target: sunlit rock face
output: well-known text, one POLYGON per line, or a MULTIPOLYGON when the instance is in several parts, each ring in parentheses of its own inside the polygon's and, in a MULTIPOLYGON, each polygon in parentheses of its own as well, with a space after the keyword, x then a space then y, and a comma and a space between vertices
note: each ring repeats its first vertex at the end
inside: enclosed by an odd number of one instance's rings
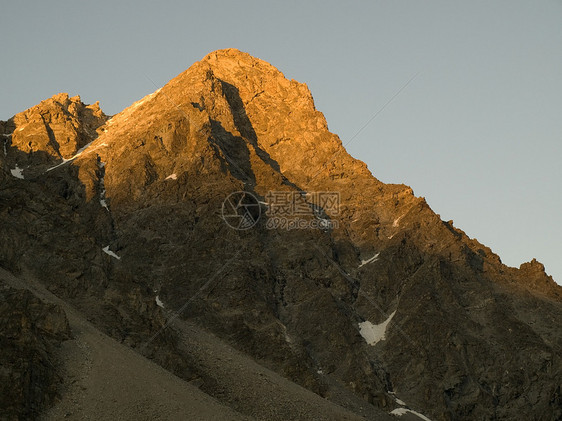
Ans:
MULTIPOLYGON (((165 321, 162 306, 202 326, 297 383, 332 400, 339 399, 338 389, 350 391, 366 403, 387 412, 402 406, 395 397, 432 419, 500 419, 556 417, 560 408, 562 291, 535 261, 516 269, 503 265, 495 253, 440 217, 407 186, 385 184, 375 179, 364 163, 348 155, 338 136, 330 132, 306 85, 285 78, 275 67, 236 49, 214 51, 154 93, 108 119, 97 105, 88 106, 61 93, 1 125, 8 148, 0 171, 1 266, 35 272, 50 289, 82 306, 102 329, 131 345, 144 344, 165 321), (270 197, 281 197, 271 192, 305 198, 299 217, 308 222, 322 220, 332 224, 293 230, 271 227, 270 197), (236 191, 254 196, 261 215, 249 229, 236 230, 223 221, 223 201, 236 191), (337 193, 338 205, 335 211, 310 200, 317 192, 337 193), (23 169, 23 179, 12 175, 16 164, 23 169), (367 341, 361 327, 370 327, 367 341)), ((194 375, 170 332, 151 353, 168 368, 185 376, 194 375)))
POLYGON ((80 149, 97 137, 96 129, 106 121, 107 117, 101 110, 98 103, 91 105, 83 104, 79 96, 71 97, 65 93, 56 95, 25 111, 17 114, 5 124, 4 134, 10 137, 10 145, 32 156, 34 152, 42 152, 50 156, 61 159, 69 159, 80 149))

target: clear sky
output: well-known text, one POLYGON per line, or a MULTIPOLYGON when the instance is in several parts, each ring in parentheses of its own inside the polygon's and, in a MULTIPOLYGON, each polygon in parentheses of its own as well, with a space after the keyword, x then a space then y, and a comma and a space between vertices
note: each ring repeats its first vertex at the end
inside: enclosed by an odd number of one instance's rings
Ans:
POLYGON ((339 134, 344 144, 414 75, 418 76, 346 146, 351 154, 367 163, 373 174, 382 181, 409 184, 418 196, 425 196, 433 210, 491 248, 511 267, 536 257, 545 264, 547 271, 561 284, 562 194, 562 0, 453 1, 200 1, 0 1, 0 118, 4 120, 60 91, 80 95, 87 104, 99 100, 105 112, 112 115, 162 85, 211 51, 232 46, 272 63, 289 77, 307 83, 332 132, 339 134))

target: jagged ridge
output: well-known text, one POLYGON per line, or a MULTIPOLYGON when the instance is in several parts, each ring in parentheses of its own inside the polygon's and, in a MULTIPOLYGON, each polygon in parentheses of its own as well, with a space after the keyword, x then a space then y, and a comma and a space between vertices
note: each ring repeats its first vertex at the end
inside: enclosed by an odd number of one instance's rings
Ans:
MULTIPOLYGON (((17 264, 42 273, 46 268, 58 277, 43 277, 45 282, 62 294, 82 296, 77 284, 100 299, 90 304, 100 325, 131 344, 143 343, 152 330, 143 326, 161 310, 147 303, 154 289, 168 309, 183 309, 182 317, 195 321, 296 382, 336 402, 358 410, 342 391, 349 390, 369 403, 388 412, 399 406, 393 394, 435 419, 464 419, 557 416, 559 407, 561 291, 538 262, 522 265, 520 270, 506 267, 492 251, 439 217, 405 185, 385 185, 373 177, 364 164, 348 155, 337 136, 330 133, 306 86, 287 79, 271 65, 234 49, 213 52, 161 88, 99 126, 99 135, 77 159, 29 181, 4 176, 2 191, 25 185, 28 192, 42 192, 34 202, 16 192, 33 216, 3 208, 0 215, 20 230, 12 231, 16 251, 2 250, 0 263, 15 266, 17 252, 24 256, 17 264), (263 201, 269 191, 335 191, 341 194, 341 212, 332 217, 340 223, 338 230, 269 230, 263 217, 252 231, 233 231, 219 217, 223 199, 236 190, 251 192, 263 201), (395 311, 385 339, 370 347, 360 336, 359 322, 382 323, 395 311), (50 229, 58 232, 62 227, 82 239, 75 245, 45 233, 50 229), (101 251, 108 245, 120 260, 101 251), (511 355, 510 359, 498 360, 497 355, 511 355), (65 253, 72 256, 70 271, 65 253), (128 315, 116 317, 115 309, 128 315), (44 234, 48 241, 36 242, 44 234)), ((12 140, 9 152, 27 160, 31 154, 16 147, 12 140)), ((187 376, 183 363, 176 362, 168 367, 187 376)), ((178 349, 170 338, 163 360, 178 349)), ((207 393, 221 394, 212 384, 205 384, 207 393)), ((312 211, 304 218, 316 218, 312 211)))

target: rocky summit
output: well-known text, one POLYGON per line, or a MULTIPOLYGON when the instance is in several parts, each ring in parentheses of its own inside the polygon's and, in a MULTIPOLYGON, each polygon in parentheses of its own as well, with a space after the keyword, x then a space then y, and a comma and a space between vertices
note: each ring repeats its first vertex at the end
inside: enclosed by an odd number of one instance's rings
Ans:
POLYGON ((439 216, 407 186, 381 183, 363 163, 347 154, 338 136, 330 132, 306 85, 287 78, 272 65, 234 49, 214 51, 161 88, 110 118, 96 105, 84 105, 79 97, 60 93, 0 124, 0 312, 2 383, 12 385, 0 397, 0 419, 190 419, 323 420, 555 420, 562 419, 562 291, 536 259, 517 268, 505 266, 494 252, 439 216))

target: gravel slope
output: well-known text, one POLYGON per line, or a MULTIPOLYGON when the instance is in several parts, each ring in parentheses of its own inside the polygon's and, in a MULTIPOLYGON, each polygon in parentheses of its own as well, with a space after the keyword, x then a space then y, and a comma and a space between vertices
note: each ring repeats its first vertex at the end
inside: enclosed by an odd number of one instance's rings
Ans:
POLYGON ((397 419, 368 404, 346 390, 339 390, 336 400, 349 409, 346 409, 286 379, 261 365, 246 355, 238 351, 214 335, 187 321, 176 319, 173 325, 183 333, 183 351, 191 357, 193 366, 201 375, 204 390, 230 405, 240 412, 259 419, 284 421, 291 420, 331 421, 338 420, 394 420, 397 419))
POLYGON ((77 420, 248 420, 246 418, 189 384, 104 334, 89 323, 74 309, 35 283, 28 280, 22 281, 0 268, 0 278, 15 288, 28 288, 44 301, 57 303, 63 306, 66 312, 74 338, 65 342, 60 350, 65 388, 62 392, 62 400, 43 415, 43 420, 58 420, 62 419, 77 420))
POLYGON ((0 279, 12 287, 28 289, 43 301, 62 305, 67 315, 74 338, 64 342, 59 352, 64 383, 60 401, 43 415, 42 420, 247 420, 255 419, 264 420, 391 420, 396 419, 360 401, 342 397, 350 411, 325 399, 265 368, 246 355, 236 350, 215 336, 188 322, 177 320, 173 324, 182 331, 184 351, 189 354, 196 369, 206 378, 196 383, 214 395, 213 397, 191 384, 184 381, 101 332, 90 323, 74 308, 48 291, 29 276, 16 277, 0 267, 0 279))

